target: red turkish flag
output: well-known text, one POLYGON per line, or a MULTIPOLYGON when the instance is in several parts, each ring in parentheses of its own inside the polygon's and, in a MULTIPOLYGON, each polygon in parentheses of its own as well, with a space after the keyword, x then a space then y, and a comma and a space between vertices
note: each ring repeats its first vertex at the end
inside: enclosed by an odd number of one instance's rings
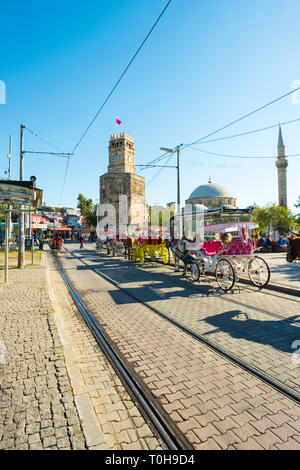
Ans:
POLYGON ((117 118, 116 117, 116 122, 119 126, 120 125, 122 121, 121 121, 117 118))

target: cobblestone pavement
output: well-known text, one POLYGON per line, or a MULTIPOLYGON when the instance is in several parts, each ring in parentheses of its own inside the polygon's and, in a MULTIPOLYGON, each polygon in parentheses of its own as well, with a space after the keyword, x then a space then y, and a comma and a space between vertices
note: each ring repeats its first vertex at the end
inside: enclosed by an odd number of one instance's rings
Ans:
POLYGON ((286 262, 286 253, 272 253, 268 254, 264 254, 258 255, 264 258, 270 267, 272 284, 281 285, 300 290, 300 262, 290 263, 286 262))
POLYGON ((42 267, 21 270, 9 270, 10 284, 0 284, 0 449, 32 450, 57 449, 137 450, 142 449, 154 450, 163 448, 163 444, 156 438, 106 359, 86 325, 83 321, 67 291, 55 266, 51 255, 44 253, 44 262, 42 267), (50 271, 46 266, 46 258, 52 267, 50 271))
POLYGON ((0 339, 2 347, 2 354, 0 358, 0 449, 36 450, 41 449, 85 449, 86 445, 81 426, 64 360, 63 352, 54 321, 53 312, 46 283, 44 266, 22 270, 9 270, 10 284, 0 284, 0 339))
MULTIPOLYGON (((214 343, 254 366, 300 394, 300 355, 294 360, 295 342, 300 340, 300 299, 280 293, 273 293, 246 286, 239 285, 233 290, 226 294, 217 289, 217 285, 213 278, 208 278, 191 286, 191 280, 183 281, 181 274, 174 273, 174 269, 155 263, 148 263, 143 266, 126 262, 122 259, 98 255, 90 251, 85 251, 84 261, 101 271, 139 299, 214 343)), ((82 253, 74 251, 80 257, 82 253)))
MULTIPOLYGON (((69 277, 114 344, 157 399, 179 429, 195 449, 300 449, 300 407, 292 401, 235 365, 228 361, 139 303, 92 271, 73 256, 62 254, 62 261, 69 277)), ((109 271, 115 275, 125 269, 127 284, 137 282, 143 271, 123 262, 81 250, 82 254, 106 273, 109 271), (130 280, 131 272, 136 272, 136 281, 130 280)), ((197 299, 199 311, 205 296, 197 299)), ((175 297, 173 293, 167 300, 164 293, 165 304, 175 297)), ((189 308, 184 306, 185 315, 189 316, 189 308)), ((176 284, 174 290, 179 291, 176 284)), ((182 284, 182 292, 186 288, 182 284)), ((201 314, 206 311, 206 305, 201 314)), ((149 291, 146 286, 147 296, 149 291)))
POLYGON ((164 444, 157 439, 134 403, 96 342, 73 302, 56 268, 54 257, 49 253, 47 259, 50 269, 50 294, 53 287, 55 314, 55 318, 58 328, 65 356, 66 364, 76 402, 79 407, 84 433, 90 449, 105 450, 158 450, 164 448, 164 444))

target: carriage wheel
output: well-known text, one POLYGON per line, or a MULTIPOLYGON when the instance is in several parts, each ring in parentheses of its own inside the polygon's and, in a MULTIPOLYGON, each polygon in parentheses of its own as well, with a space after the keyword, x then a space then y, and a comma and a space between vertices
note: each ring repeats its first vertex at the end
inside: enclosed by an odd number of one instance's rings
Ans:
POLYGON ((259 287, 263 287, 267 285, 270 279, 270 270, 268 265, 264 259, 259 257, 254 257, 256 258, 251 259, 248 265, 248 271, 249 277, 251 281, 255 286, 259 287))
POLYGON ((191 275, 194 281, 198 281, 200 277, 200 271, 199 266, 197 262, 192 262, 190 267, 191 273, 191 275))
POLYGON ((140 255, 140 264, 144 265, 145 261, 145 254, 143 250, 141 250, 140 255))
POLYGON ((162 251, 162 256, 163 262, 165 265, 169 264, 170 259, 169 252, 169 251, 167 247, 164 247, 162 251))
POLYGON ((216 267, 215 274, 216 280, 219 286, 222 290, 226 291, 230 290, 234 286, 236 277, 234 269, 230 261, 225 259, 220 259, 217 264, 216 267))

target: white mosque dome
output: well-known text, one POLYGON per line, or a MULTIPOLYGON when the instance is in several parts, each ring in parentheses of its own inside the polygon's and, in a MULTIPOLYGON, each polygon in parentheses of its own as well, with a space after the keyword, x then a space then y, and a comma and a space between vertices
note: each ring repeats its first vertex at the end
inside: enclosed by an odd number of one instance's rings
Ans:
POLYGON ((214 198, 225 197, 233 198, 230 192, 223 186, 218 184, 208 183, 209 184, 205 184, 201 185, 194 190, 188 198, 189 200, 194 199, 214 198))

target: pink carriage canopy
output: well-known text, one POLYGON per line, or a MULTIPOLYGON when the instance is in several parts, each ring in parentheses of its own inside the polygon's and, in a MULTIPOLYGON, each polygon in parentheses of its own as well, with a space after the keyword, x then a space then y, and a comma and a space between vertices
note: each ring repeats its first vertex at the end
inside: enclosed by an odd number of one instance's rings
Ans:
POLYGON ((204 226, 204 233, 214 232, 218 233, 219 232, 234 232, 239 231, 240 233, 244 227, 248 230, 254 229, 259 227, 258 223, 252 222, 236 222, 238 223, 230 222, 226 222, 228 223, 216 224, 204 226))

